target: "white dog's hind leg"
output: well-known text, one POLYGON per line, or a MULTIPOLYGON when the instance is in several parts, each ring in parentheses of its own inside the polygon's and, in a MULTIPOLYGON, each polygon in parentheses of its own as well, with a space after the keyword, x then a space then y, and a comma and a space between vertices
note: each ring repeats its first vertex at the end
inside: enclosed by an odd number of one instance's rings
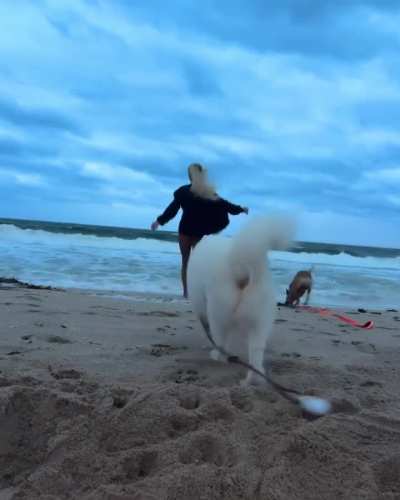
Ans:
MULTIPOLYGON (((210 329, 210 334, 213 340, 216 345, 225 348, 225 338, 227 324, 226 326, 223 314, 221 317, 215 307, 210 306, 208 312, 209 323, 210 329)), ((213 349, 210 353, 211 358, 217 361, 225 361, 226 357, 217 349, 213 349)))
MULTIPOLYGON (((250 334, 248 343, 249 353, 249 363, 255 368, 261 372, 265 374, 264 365, 264 356, 266 344, 266 340, 265 335, 259 335, 255 336, 250 334)), ((249 370, 245 379, 243 382, 244 385, 248 385, 264 383, 264 379, 259 375, 250 370, 249 370)))
MULTIPOLYGON (((205 333, 210 342, 211 346, 215 346, 215 341, 211 333, 210 327, 208 322, 203 316, 199 316, 199 319, 205 333)), ((219 358, 215 356, 215 353, 219 353, 217 349, 212 349, 210 353, 210 355, 213 359, 218 360, 219 358)))
MULTIPOLYGON (((214 323, 215 324, 211 324, 211 335, 216 345, 223 347, 224 347, 223 342, 224 337, 223 332, 223 331, 220 326, 214 323)), ((210 353, 211 360, 212 359, 216 361, 226 361, 226 357, 216 348, 213 348, 210 353)))

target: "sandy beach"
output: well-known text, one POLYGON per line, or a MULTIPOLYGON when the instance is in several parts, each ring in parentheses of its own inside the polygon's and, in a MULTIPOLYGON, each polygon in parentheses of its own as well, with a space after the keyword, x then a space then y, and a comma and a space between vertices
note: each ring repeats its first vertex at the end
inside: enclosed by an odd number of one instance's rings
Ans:
POLYGON ((376 327, 370 330, 357 329, 334 318, 280 307, 266 358, 275 379, 284 385, 332 400, 333 413, 314 421, 305 420, 297 409, 267 387, 245 388, 238 384, 244 372, 239 366, 209 360, 209 346, 191 310, 190 303, 176 298, 139 295, 126 298, 80 292, 2 287, 0 295, 0 499, 170 500, 211 499, 327 499, 400 499, 400 405, 399 376, 400 313, 393 311, 341 311, 361 322, 373 320, 376 327))

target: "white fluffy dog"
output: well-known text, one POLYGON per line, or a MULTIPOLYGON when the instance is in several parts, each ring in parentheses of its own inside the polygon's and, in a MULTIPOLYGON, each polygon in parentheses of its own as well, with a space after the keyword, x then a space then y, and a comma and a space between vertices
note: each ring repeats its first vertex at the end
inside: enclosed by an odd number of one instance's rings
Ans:
MULTIPOLYGON (((267 250, 287 249, 293 235, 293 223, 289 218, 265 216, 254 219, 232 238, 213 236, 205 238, 196 246, 189 260, 188 271, 188 292, 195 312, 199 318, 208 336, 228 353, 250 363, 257 369, 264 373, 264 355, 267 341, 273 326, 276 304, 273 287, 266 257, 267 250)), ((257 376, 250 370, 244 383, 257 382, 257 376)), ((214 349, 211 354, 214 360, 224 358, 218 350, 214 349)))

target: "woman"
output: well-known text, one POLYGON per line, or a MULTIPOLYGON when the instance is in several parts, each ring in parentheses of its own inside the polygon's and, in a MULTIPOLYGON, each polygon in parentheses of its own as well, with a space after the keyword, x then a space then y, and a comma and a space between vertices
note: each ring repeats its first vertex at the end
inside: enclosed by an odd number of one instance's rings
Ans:
POLYGON ((184 298, 187 298, 187 282, 186 278, 188 261, 191 251, 204 235, 215 234, 227 227, 229 223, 228 213, 234 215, 242 213, 248 213, 248 208, 235 205, 219 197, 216 193, 214 188, 208 181, 206 169, 199 164, 195 163, 189 166, 188 173, 191 184, 182 186, 174 192, 174 199, 164 212, 151 225, 151 230, 156 230, 159 226, 165 224, 175 217, 181 207, 183 212, 179 227, 179 243, 182 259, 182 265, 181 274, 184 298))

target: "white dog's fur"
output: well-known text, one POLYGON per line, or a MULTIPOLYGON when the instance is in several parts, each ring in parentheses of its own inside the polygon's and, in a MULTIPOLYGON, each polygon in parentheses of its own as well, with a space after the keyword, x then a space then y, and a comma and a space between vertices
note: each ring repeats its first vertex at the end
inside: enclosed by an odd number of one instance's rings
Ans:
MULTIPOLYGON (((195 248, 189 260, 188 271, 188 292, 195 312, 204 326, 210 333, 216 344, 231 354, 239 357, 264 373, 264 354, 267 340, 272 330, 276 306, 276 302, 266 257, 267 250, 287 248, 293 236, 293 224, 288 218, 264 216, 255 219, 248 224, 234 237, 211 236, 203 239, 195 248)), ((246 383, 256 382, 253 372, 248 371, 246 383)), ((215 349, 211 354, 214 359, 221 359, 220 353, 215 349)))

